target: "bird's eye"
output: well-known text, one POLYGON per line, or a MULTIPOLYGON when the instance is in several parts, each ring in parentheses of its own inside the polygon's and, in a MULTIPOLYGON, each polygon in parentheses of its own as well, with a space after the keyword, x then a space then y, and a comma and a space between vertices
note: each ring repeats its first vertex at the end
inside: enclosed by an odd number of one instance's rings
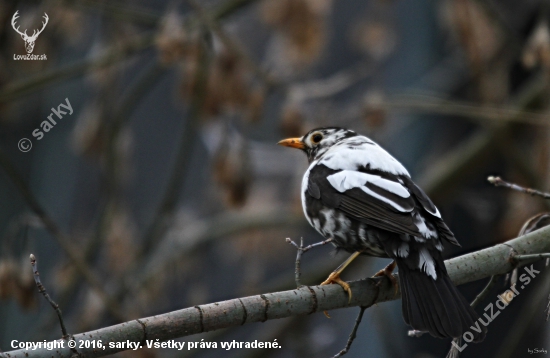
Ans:
POLYGON ((322 140, 323 136, 319 133, 317 133, 313 135, 312 138, 313 143, 318 143, 322 140))

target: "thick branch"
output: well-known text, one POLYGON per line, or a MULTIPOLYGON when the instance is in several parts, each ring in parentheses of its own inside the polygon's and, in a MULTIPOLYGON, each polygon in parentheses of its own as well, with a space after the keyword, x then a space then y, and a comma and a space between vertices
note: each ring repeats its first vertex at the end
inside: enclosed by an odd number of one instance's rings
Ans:
MULTIPOLYGON (((83 357, 97 357, 113 354, 124 349, 108 347, 108 343, 126 341, 140 342, 144 348, 147 341, 158 339, 164 340, 256 322, 299 315, 303 315, 335 309, 354 306, 366 306, 399 298, 394 293, 394 288, 383 278, 375 279, 369 278, 349 283, 354 293, 350 304, 347 295, 339 285, 307 286, 293 290, 240 298, 192 307, 159 315, 131 321, 93 331, 75 335, 75 341, 99 339, 107 346, 105 350, 89 349, 79 350, 83 357)), ((523 255, 550 252, 550 226, 501 244, 445 261, 450 276, 457 285, 508 272, 514 268, 509 259, 510 248, 523 255)), ((8 357, 70 357, 71 351, 66 347, 55 351, 40 349, 32 351, 19 350, 5 353, 8 357)))

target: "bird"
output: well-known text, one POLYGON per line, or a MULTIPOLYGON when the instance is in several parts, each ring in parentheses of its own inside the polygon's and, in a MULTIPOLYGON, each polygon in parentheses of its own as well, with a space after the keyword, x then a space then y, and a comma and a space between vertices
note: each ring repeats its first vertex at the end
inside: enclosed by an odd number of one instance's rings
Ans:
POLYGON ((321 284, 337 283, 341 285, 351 298, 352 293, 348 284, 340 278, 341 272, 359 255, 387 258, 394 260, 374 276, 386 276, 402 291, 402 311, 404 321, 415 330, 428 333, 437 338, 459 338, 468 330, 474 335, 473 342, 481 342, 488 331, 483 325, 474 325, 479 317, 450 279, 442 257, 443 241, 460 247, 454 235, 443 220, 439 211, 424 191, 412 181, 410 174, 402 164, 374 141, 351 130, 338 127, 324 127, 311 130, 302 137, 282 140, 277 144, 302 150, 307 156, 309 164, 301 182, 301 199, 304 213, 308 223, 337 248, 353 254, 321 284), (396 265, 399 272, 399 286, 392 273, 396 265), (475 330, 470 330, 471 326, 482 328, 475 330))

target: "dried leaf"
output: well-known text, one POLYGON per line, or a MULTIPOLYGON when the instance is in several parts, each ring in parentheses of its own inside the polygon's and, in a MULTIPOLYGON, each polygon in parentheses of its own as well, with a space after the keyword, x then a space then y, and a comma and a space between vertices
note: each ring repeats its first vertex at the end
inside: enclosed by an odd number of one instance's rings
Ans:
POLYGON ((103 112, 100 105, 96 103, 92 103, 85 107, 77 119, 71 137, 72 146, 77 153, 96 158, 101 157, 105 148, 105 142, 106 136, 103 118, 103 112))
POLYGON ((226 136, 219 147, 214 157, 214 175, 215 179, 224 189, 226 201, 230 207, 242 207, 246 202, 252 181, 251 165, 247 147, 243 140, 237 141, 229 140, 226 136))
POLYGON ((300 108, 295 105, 289 104, 283 108, 282 112, 282 116, 280 126, 281 131, 284 137, 295 137, 302 136, 304 132, 304 128, 305 117, 300 108))
POLYGON ((119 209, 113 213, 110 222, 110 226, 105 239, 106 243, 109 271, 117 276, 125 273, 127 268, 131 267, 136 255, 136 248, 134 240, 136 236, 136 228, 129 215, 126 211, 119 209))
POLYGON ((393 27, 388 23, 370 19, 359 24, 352 42, 373 59, 377 61, 382 61, 392 54, 397 44, 397 36, 393 27))
POLYGON ((188 35, 184 28, 183 18, 176 10, 171 10, 165 14, 160 23, 160 28, 156 38, 155 43, 159 52, 160 62, 166 64, 171 64, 183 58, 192 46, 188 35))
POLYGON ((262 16, 266 23, 278 29, 286 41, 285 51, 290 63, 298 66, 310 64, 319 56, 324 47, 326 40, 326 18, 332 4, 332 0, 272 0, 270 1, 265 1, 262 8, 262 16))
POLYGON ((8 299, 14 296, 17 290, 17 282, 16 277, 18 277, 18 268, 16 263, 13 259, 9 258, 4 258, 0 260, 0 300, 8 299))
POLYGON ((528 39, 522 55, 522 62, 525 67, 530 68, 540 65, 546 68, 550 68, 550 29, 546 20, 542 20, 534 29, 528 39))
POLYGON ((365 121, 369 127, 374 129, 379 128, 384 125, 386 118, 387 113, 383 106, 384 102, 384 93, 377 91, 368 91, 364 98, 363 105, 363 117, 365 121))

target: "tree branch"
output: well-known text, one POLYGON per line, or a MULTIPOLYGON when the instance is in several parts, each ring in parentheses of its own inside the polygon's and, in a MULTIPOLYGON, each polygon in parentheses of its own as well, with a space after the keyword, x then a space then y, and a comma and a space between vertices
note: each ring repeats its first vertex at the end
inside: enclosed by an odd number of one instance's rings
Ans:
POLYGON ((533 189, 525 187, 512 183, 503 180, 499 177, 489 176, 487 179, 489 182, 497 187, 501 186, 517 191, 528 194, 532 196, 539 196, 546 199, 550 199, 550 193, 543 192, 533 189))
POLYGON ((506 106, 497 106, 479 105, 466 102, 454 101, 430 96, 408 95, 401 95, 390 98, 379 105, 384 109, 391 111, 405 111, 411 113, 422 113, 452 115, 457 115, 477 121, 494 121, 497 123, 509 123, 509 122, 530 124, 536 126, 546 127, 550 126, 549 117, 549 113, 529 111, 520 107, 506 106))
MULTIPOLYGON (((224 328, 240 326, 246 323, 263 322, 268 320, 308 314, 341 308, 356 306, 370 306, 374 304, 396 299, 393 286, 384 278, 368 278, 349 283, 354 293, 352 300, 348 304, 348 296, 339 285, 307 286, 292 290, 239 298, 187 308, 159 315, 132 321, 73 336, 77 342, 89 339, 101 339, 106 350, 88 349, 83 348, 80 352, 83 357, 98 357, 113 354, 127 348, 109 347, 108 343, 126 341, 140 342, 143 348, 148 341, 171 339, 224 328)), ((501 244, 455 258, 446 261, 447 271, 457 285, 505 273, 515 268, 508 258, 511 247, 521 255, 550 252, 550 226, 501 244)), ((52 351, 38 349, 33 351, 20 350, 4 353, 11 358, 26 358, 51 356, 52 351)), ((70 350, 66 347, 56 351, 56 357, 70 357, 70 350)))

